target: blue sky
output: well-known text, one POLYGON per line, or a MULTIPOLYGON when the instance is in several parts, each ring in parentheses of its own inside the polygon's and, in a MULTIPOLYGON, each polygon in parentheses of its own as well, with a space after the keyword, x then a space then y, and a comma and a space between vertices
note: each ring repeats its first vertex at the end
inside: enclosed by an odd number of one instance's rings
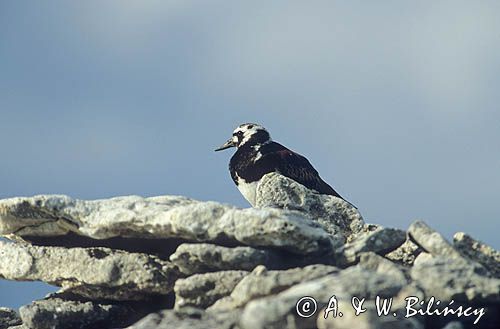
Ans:
MULTIPOLYGON (((0 178, 0 198, 48 193, 66 194, 78 198, 91 199, 133 194, 148 196, 166 194, 186 195, 201 200, 214 200, 243 207, 248 206, 231 181, 226 165, 232 152, 216 153, 212 150, 227 139, 237 124, 256 121, 267 127, 275 140, 308 157, 321 174, 339 193, 358 206, 367 222, 405 229, 415 219, 422 219, 449 238, 457 231, 465 231, 499 249, 497 233, 500 214, 500 38, 499 3, 495 1, 386 2, 337 1, 293 2, 173 1, 1 1, 0 6, 0 178)), ((0 306, 18 307, 55 289, 39 283, 12 283, 0 280, 0 306)))

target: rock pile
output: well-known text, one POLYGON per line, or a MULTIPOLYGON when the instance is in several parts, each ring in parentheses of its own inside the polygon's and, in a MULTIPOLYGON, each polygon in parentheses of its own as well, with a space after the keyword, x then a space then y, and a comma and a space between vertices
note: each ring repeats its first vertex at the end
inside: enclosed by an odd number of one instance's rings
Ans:
POLYGON ((421 221, 414 222, 407 232, 365 223, 356 208, 340 199, 311 192, 298 183, 277 174, 269 174, 264 177, 257 190, 257 209, 241 209, 213 202, 202 202, 178 196, 167 196, 147 198, 132 196, 90 201, 76 200, 66 196, 50 195, 0 200, 0 234, 12 242, 0 242, 0 278, 19 281, 38 280, 60 287, 58 292, 20 308, 19 315, 12 310, 0 308, 0 328, 107 328, 128 327, 138 329, 161 328, 417 328, 469 327, 478 316, 440 316, 433 314, 405 317, 409 296, 426 302, 432 297, 443 305, 453 302, 452 307, 484 309, 475 328, 496 328, 500 320, 500 253, 463 233, 457 233, 452 244, 421 221), (378 317, 377 302, 392 300, 390 314, 378 317), (353 296, 363 300, 364 313, 354 315, 353 296))

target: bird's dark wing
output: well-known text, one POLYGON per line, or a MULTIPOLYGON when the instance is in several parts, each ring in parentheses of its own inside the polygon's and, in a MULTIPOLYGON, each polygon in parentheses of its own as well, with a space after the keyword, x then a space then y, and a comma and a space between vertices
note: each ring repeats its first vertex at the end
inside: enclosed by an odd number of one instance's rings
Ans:
POLYGON ((292 151, 278 143, 273 142, 263 146, 261 151, 262 157, 257 161, 266 164, 275 164, 275 170, 281 174, 292 179, 301 184, 322 194, 332 195, 343 199, 332 187, 322 180, 318 173, 306 158, 292 151))

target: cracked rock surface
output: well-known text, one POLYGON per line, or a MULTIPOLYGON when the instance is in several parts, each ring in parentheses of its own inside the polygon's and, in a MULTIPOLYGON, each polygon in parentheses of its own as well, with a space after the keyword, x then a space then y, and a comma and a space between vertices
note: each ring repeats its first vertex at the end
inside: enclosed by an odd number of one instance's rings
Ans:
POLYGON ((253 272, 243 278, 233 289, 229 297, 221 299, 209 309, 216 312, 222 310, 235 309, 245 305, 251 300, 275 294, 299 283, 309 281, 339 271, 335 266, 319 265, 311 265, 301 268, 295 268, 287 270, 277 271, 269 271, 262 265, 255 268, 253 272))
POLYGON ((268 329, 336 328, 391 329, 497 328, 500 321, 499 251, 462 232, 457 233, 451 243, 423 221, 414 221, 407 231, 365 223, 356 207, 338 198, 318 194, 287 178, 275 173, 266 175, 257 187, 257 209, 242 209, 214 202, 203 202, 180 196, 139 197, 129 196, 98 200, 78 200, 64 195, 46 195, 0 200, 0 235, 11 241, 0 243, 0 279, 23 281, 40 280, 61 288, 58 292, 21 307, 19 312, 0 307, 0 329, 91 328, 187 328, 268 329), (409 295, 425 303, 433 297, 445 306, 452 301, 458 306, 485 310, 479 323, 473 325, 474 317, 424 315, 404 317, 409 295), (308 317, 299 316, 297 302, 305 296, 315 298, 316 313, 308 317), (389 316, 377 316, 377 298, 392 299, 389 316), (323 317, 333 296, 343 317, 323 317), (365 313, 356 316, 351 303, 353 296, 364 300, 365 313))
POLYGON ((89 301, 85 302, 70 301, 57 298, 48 299, 36 301, 29 305, 24 306, 20 308, 20 314, 24 325, 28 328, 64 329, 67 328, 88 328, 111 327, 126 324, 127 314, 130 310, 127 306, 93 302, 89 301))
POLYGON ((375 230, 360 234, 355 237, 349 242, 344 245, 335 252, 337 256, 343 264, 352 264, 357 262, 359 256, 362 252, 369 251, 381 254, 387 253, 397 248, 403 244, 406 238, 406 232, 397 229, 377 227, 375 230))
POLYGON ((270 266, 278 265, 283 262, 279 254, 272 250, 266 250, 249 247, 236 247, 232 248, 203 243, 197 244, 184 243, 179 246, 175 252, 170 257, 171 262, 177 266, 184 274, 189 275, 197 273, 211 272, 229 270, 252 270, 258 265, 262 264, 270 266))
POLYGON ((145 254, 131 253, 103 248, 72 248, 32 246, 27 244, 24 245, 0 241, 0 259, 6 259, 17 260, 13 262, 0 262, 0 276, 6 279, 22 281, 43 281, 63 288, 67 291, 84 296, 98 298, 116 300, 139 300, 144 299, 151 295, 165 295, 172 291, 175 280, 180 276, 176 267, 167 261, 161 260, 154 256, 145 254))
POLYGON ((175 307, 180 308, 187 306, 206 308, 213 304, 216 301, 230 294, 234 288, 249 272, 244 271, 224 271, 220 272, 214 272, 210 273, 196 274, 184 279, 177 280, 174 288, 176 296, 175 307))
POLYGON ((238 328, 238 323, 240 315, 240 311, 236 310, 231 312, 207 313, 202 310, 194 308, 188 308, 181 311, 175 310, 166 310, 148 315, 128 329, 142 329, 146 328, 165 329, 175 328, 180 329, 204 329, 208 328, 233 329, 238 328))
POLYGON ((270 247, 286 249, 298 254, 305 254, 319 252, 335 243, 340 243, 300 212, 277 209, 241 209, 213 202, 202 202, 182 197, 168 196, 144 198, 137 196, 118 197, 109 199, 88 201, 75 199, 60 195, 41 195, 28 198, 13 198, 0 201, 0 234, 10 237, 55 237, 70 233, 94 239, 109 239, 117 237, 125 238, 164 239, 172 238, 203 242, 209 241, 222 242, 236 245, 240 244, 261 247, 270 247))
POLYGON ((362 216, 354 206, 348 202, 336 197, 314 193, 309 190, 302 185, 277 173, 270 173, 263 176, 257 187, 256 208, 274 207, 286 209, 293 209, 301 212, 312 220, 319 223, 327 232, 341 240, 348 241, 353 235, 362 231, 364 223, 362 216))

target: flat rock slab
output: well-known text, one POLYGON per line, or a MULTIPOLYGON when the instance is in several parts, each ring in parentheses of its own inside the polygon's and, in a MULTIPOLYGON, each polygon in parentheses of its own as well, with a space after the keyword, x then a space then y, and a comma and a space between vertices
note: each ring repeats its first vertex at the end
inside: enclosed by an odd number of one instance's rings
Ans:
POLYGON ((179 272, 176 267, 169 262, 150 255, 120 251, 104 248, 81 248, 43 247, 4 242, 0 241, 0 277, 11 280, 22 281, 38 280, 62 287, 67 291, 87 297, 116 300, 137 300, 146 299, 152 295, 165 295, 172 291, 175 281, 179 276, 179 272))
POLYGON ((311 190, 291 179, 276 173, 270 173, 263 176, 257 187, 256 196, 256 208, 275 207, 285 209, 299 210, 311 219, 318 222, 325 230, 338 239, 349 241, 352 235, 356 234, 362 231, 364 224, 364 220, 356 207, 340 198, 328 195, 322 195, 311 190))
POLYGON ((301 212, 278 209, 241 209, 213 202, 202 202, 178 196, 162 196, 146 198, 135 196, 129 196, 90 201, 74 199, 63 195, 41 195, 32 197, 4 199, 0 201, 0 234, 13 239, 25 236, 52 237, 62 236, 71 232, 94 239, 108 239, 116 237, 154 239, 178 238, 191 241, 240 244, 258 247, 267 247, 282 248, 294 253, 301 254, 318 253, 339 245, 343 242, 330 235, 301 212))
POLYGON ((57 298, 36 301, 26 306, 20 307, 20 313, 23 323, 23 325, 31 329, 65 329, 70 328, 74 329, 99 328, 107 328, 127 325, 131 315, 131 311, 129 307, 120 305, 107 304, 89 301, 85 302, 75 301, 69 301, 57 298))
POLYGON ((169 329, 173 328, 180 329, 233 329, 238 328, 237 324, 240 316, 240 311, 212 313, 207 313, 200 309, 191 309, 188 308, 180 310, 166 310, 148 315, 127 329, 169 329))
POLYGON ((266 250, 249 247, 226 247, 203 243, 196 244, 184 243, 179 246, 175 252, 170 257, 170 261, 178 267, 183 274, 190 275, 197 273, 211 272, 231 270, 242 270, 251 271, 258 265, 275 265, 282 262, 277 252, 270 250, 266 250))
POLYGON ((251 273, 243 278, 234 288, 228 298, 222 299, 215 304, 210 309, 211 311, 218 312, 222 310, 235 309, 243 306, 252 300, 278 293, 289 288, 293 285, 323 277, 333 273, 337 273, 339 269, 332 266, 317 264, 319 265, 311 265, 301 268, 297 268, 279 271, 269 271, 263 266, 259 266, 251 273))
POLYGON ((216 272, 200 274, 196 274, 184 279, 180 279, 176 281, 174 289, 176 295, 175 308, 179 308, 189 306, 201 308, 206 308, 221 298, 229 295, 234 288, 248 272, 244 271, 222 271, 220 272, 216 272))

